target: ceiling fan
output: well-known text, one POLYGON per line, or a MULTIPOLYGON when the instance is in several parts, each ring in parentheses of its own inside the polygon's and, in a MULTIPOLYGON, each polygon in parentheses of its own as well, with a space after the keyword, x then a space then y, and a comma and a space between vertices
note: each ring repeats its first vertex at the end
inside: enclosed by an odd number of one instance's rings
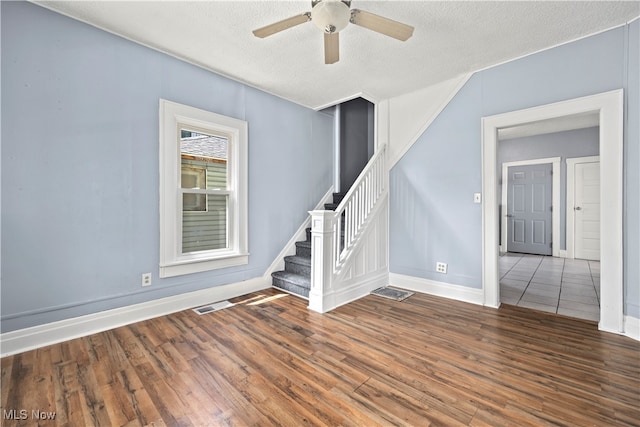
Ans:
POLYGON ((324 32, 324 42, 325 64, 333 64, 339 60, 339 32, 350 23, 366 28, 405 42, 413 33, 414 27, 375 14, 357 9, 350 9, 351 0, 311 0, 312 10, 277 22, 252 31, 256 37, 263 38, 306 22, 312 21, 318 28, 324 32))

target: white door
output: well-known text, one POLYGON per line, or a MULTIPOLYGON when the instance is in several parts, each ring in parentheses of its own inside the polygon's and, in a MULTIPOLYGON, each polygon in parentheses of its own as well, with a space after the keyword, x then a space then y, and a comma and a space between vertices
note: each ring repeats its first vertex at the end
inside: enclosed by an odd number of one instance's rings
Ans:
POLYGON ((589 162, 587 163, 576 163, 574 171, 575 186, 574 191, 574 232, 575 258, 600 261, 600 166, 599 162, 589 162))

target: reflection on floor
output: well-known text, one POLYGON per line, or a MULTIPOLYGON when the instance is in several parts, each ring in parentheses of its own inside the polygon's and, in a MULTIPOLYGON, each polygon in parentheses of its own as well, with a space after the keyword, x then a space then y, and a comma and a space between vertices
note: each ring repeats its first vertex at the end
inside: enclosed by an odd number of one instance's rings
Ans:
POLYGON ((500 299, 502 303, 540 310, 593 321, 599 321, 600 279, 600 262, 574 259, 556 258, 544 256, 508 253, 500 257, 500 299))

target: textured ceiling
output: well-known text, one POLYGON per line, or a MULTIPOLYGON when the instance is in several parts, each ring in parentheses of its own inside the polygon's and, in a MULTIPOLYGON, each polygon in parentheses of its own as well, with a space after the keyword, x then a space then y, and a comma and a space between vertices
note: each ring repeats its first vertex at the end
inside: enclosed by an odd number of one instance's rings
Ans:
POLYGON ((640 15, 640 1, 607 2, 539 1, 511 2, 393 1, 353 0, 351 6, 415 26, 414 36, 404 43, 354 25, 348 25, 340 34, 340 62, 325 66, 323 56, 323 34, 310 22, 263 39, 253 37, 252 30, 282 19, 311 10, 311 1, 289 1, 140 1, 89 1, 35 2, 41 5, 263 90, 312 108, 321 108, 361 95, 375 101, 393 97, 530 53, 623 24, 640 15))

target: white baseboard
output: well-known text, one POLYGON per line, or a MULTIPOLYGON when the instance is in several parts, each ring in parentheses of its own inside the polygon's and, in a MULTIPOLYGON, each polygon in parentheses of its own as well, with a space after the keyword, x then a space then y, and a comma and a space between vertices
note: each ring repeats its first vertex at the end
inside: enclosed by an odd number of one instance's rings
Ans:
POLYGON ((243 295, 271 287, 271 282, 263 276, 242 282, 210 288, 146 302, 46 324, 0 334, 0 356, 3 357, 89 335, 133 323, 218 301, 243 295))
POLYGON ((421 278, 393 273, 389 273, 389 284, 391 286, 451 299, 475 304, 479 305, 483 305, 484 301, 484 295, 482 289, 477 289, 421 278))
POLYGON ((308 308, 319 313, 326 313, 338 307, 368 295, 372 291, 388 284, 388 273, 386 269, 384 271, 373 274, 364 275, 344 288, 323 295, 319 298, 309 298, 310 303, 308 308))
POLYGON ((357 281, 349 286, 334 293, 335 303, 335 308, 344 305, 368 295, 372 291, 376 289, 388 285, 388 271, 384 269, 384 271, 368 275, 357 281))
POLYGON ((559 253, 559 257, 562 258, 566 258, 568 257, 568 253, 567 250, 560 250, 559 253))
MULTIPOLYGON (((267 275, 234 284, 215 287, 92 314, 0 334, 0 358, 104 331, 125 325, 203 305, 207 303, 219 301, 259 291, 271 287, 270 276, 267 275)), ((387 276, 386 272, 374 278, 369 278, 365 281, 356 283, 341 291, 332 295, 333 308, 343 305, 366 295, 376 288, 389 284, 401 288, 447 298, 482 305, 482 290, 391 273, 387 276)), ((624 335, 640 342, 640 319, 625 315, 624 321, 625 329, 624 335)))
POLYGON ((640 319, 634 317, 628 316, 624 316, 624 335, 635 340, 640 341, 640 319))

